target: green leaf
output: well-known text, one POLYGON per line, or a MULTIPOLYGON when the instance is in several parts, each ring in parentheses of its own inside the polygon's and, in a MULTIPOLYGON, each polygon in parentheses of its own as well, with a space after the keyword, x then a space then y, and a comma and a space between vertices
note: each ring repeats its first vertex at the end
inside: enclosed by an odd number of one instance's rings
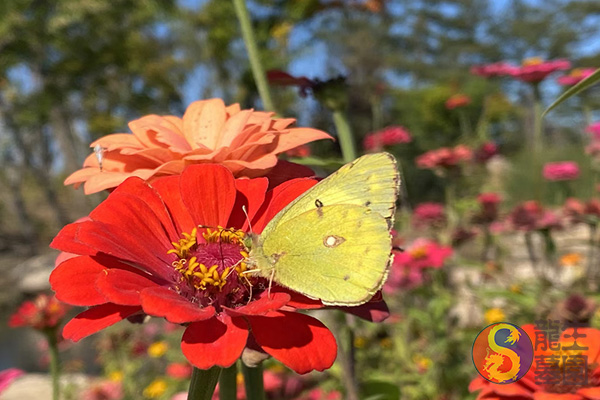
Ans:
POLYGON ((398 400, 400 397, 400 389, 395 385, 391 383, 383 381, 370 381, 364 383, 361 388, 362 394, 361 398, 368 400, 398 400))
POLYGON ((566 100, 571 97, 578 94, 583 91, 587 89, 597 83, 600 79, 600 68, 591 75, 577 84, 570 88, 566 91, 557 99, 543 112, 542 117, 566 100))
POLYGON ((330 159, 324 159, 313 157, 305 157, 301 158, 292 158, 288 161, 298 164, 312 166, 321 167, 327 169, 337 169, 341 167, 341 166, 345 164, 342 160, 338 159, 328 158, 330 159))

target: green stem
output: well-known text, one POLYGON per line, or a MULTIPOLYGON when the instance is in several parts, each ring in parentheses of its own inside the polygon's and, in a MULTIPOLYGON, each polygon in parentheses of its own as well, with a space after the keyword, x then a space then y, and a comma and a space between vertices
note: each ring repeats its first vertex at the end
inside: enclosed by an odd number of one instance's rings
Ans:
POLYGON ((344 162, 347 163, 352 161, 357 158, 357 154, 355 146, 353 134, 345 112, 341 110, 333 110, 333 118, 337 133, 341 149, 344 162))
POLYGON ((215 390, 222 368, 217 366, 215 366, 207 370, 198 369, 194 367, 189 389, 188 394, 188 400, 210 400, 215 390))
POLYGON ((586 277, 591 281, 596 275, 593 270, 594 264, 595 243, 595 239, 597 231, 597 224, 592 222, 589 226, 588 252, 587 269, 586 273, 586 277))
POLYGON ((271 111, 276 111, 271 95, 265 72, 261 62, 257 44, 248 10, 246 5, 245 0, 233 0, 236 15, 240 25, 243 39, 246 47, 252 72, 257 88, 265 109, 271 111))
POLYGON ((534 101, 533 108, 534 118, 533 133, 532 150, 534 154, 536 159, 540 159, 539 158, 543 151, 544 145, 543 133, 542 116, 542 110, 541 97, 538 84, 533 84, 533 91, 534 101))
POLYGON ((223 369, 220 375, 219 380, 219 400, 237 400, 237 363, 234 363, 231 367, 223 369))
POLYGON ((460 109, 456 111, 458 111, 458 117, 461 134, 463 140, 468 140, 471 136, 471 128, 466 114, 464 110, 460 109))
POLYGON ((246 399, 251 400, 265 400, 264 386, 263 383, 263 369, 261 364, 255 367, 249 367, 242 363, 242 370, 244 377, 244 381, 246 392, 246 399))
POLYGON ((46 335, 48 342, 49 347, 50 363, 50 369, 52 384, 52 400, 58 400, 60 397, 60 362, 58 346, 57 328, 51 328, 46 331, 46 335))

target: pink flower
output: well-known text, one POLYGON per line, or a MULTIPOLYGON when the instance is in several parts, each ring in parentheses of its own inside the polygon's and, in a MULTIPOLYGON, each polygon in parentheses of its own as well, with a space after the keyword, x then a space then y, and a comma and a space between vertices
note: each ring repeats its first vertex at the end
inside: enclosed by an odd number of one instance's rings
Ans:
POLYGON ((593 140, 600 140, 600 122, 596 122, 591 124, 586 128, 586 132, 590 133, 592 137, 593 140))
POLYGON ((521 66, 511 71, 510 75, 519 80, 531 83, 538 83, 545 79, 549 75, 557 71, 570 69, 571 65, 569 61, 564 59, 560 59, 551 61, 545 61, 539 57, 535 57, 524 60, 521 66))
POLYGON ((572 161, 567 161, 563 162, 553 162, 545 164, 543 170, 543 175, 546 180, 553 181, 565 181, 577 179, 579 177, 580 171, 579 167, 577 163, 572 161))
POLYGON ((597 223, 600 218, 600 200, 596 199, 591 199, 586 203, 576 198, 567 198, 563 207, 563 214, 567 217, 574 223, 584 222, 585 223, 597 223))
POLYGON ((427 169, 446 168, 446 169, 456 167, 465 162, 470 161, 473 157, 473 152, 467 147, 463 145, 459 145, 453 148, 441 148, 429 151, 416 158, 416 163, 419 168, 427 169))
POLYGON ((412 243, 404 252, 397 253, 394 259, 394 264, 407 267, 412 269, 416 268, 420 269, 425 268, 441 268, 447 258, 451 256, 453 252, 452 248, 439 245, 439 244, 431 240, 423 238, 419 238, 412 243))
POLYGON ((499 211, 498 208, 499 204, 502 200, 499 194, 495 193, 482 193, 476 198, 480 206, 480 211, 476 215, 474 219, 479 223, 487 224, 491 223, 497 219, 499 211))
POLYGON ((598 157, 600 154, 600 140, 596 139, 585 148, 585 153, 593 157, 598 157))
POLYGON ((474 157, 476 161, 480 163, 484 163, 488 161, 493 157, 498 154, 498 146, 493 142, 489 141, 482 144, 475 152, 474 157))
POLYGON ((170 363, 166 368, 166 375, 173 378, 178 379, 189 379, 192 374, 192 366, 187 363, 170 363))
POLYGON ((461 108, 470 104, 471 102, 471 98, 464 94, 459 94, 461 93, 451 96, 445 103, 445 107, 449 110, 451 110, 457 108, 461 108))
POLYGON ((11 368, 0 371, 0 393, 4 392, 12 383, 12 382, 25 374, 25 372, 19 369, 15 368, 11 368))
POLYGON ((311 155, 311 150, 309 146, 307 145, 303 145, 296 147, 285 152, 284 154, 289 157, 303 158, 311 155))
POLYGON ((508 218, 514 229, 527 232, 535 230, 554 229, 558 229, 562 228, 562 223, 559 217, 555 212, 544 209, 539 202, 531 200, 532 201, 527 201, 515 207, 508 218))
POLYGON ((472 74, 477 75, 488 78, 510 75, 516 67, 504 62, 499 62, 491 64, 474 66, 470 69, 472 74))
POLYGON ((570 74, 562 76, 557 78, 557 82, 561 85, 566 86, 572 86, 580 82, 588 77, 594 73, 597 70, 593 68, 574 68, 570 74))
POLYGON ((441 268, 447 259, 451 256, 453 252, 452 248, 441 246, 435 242, 429 239, 419 238, 402 252, 395 252, 395 256, 390 271, 388 279, 384 285, 383 292, 392 294, 403 289, 411 289, 422 285, 425 280, 424 270, 428 268, 441 268))
POLYGON ((363 142, 363 147, 368 151, 379 151, 385 146, 391 146, 404 143, 409 143, 413 140, 410 134, 404 127, 398 126, 390 126, 383 129, 367 135, 363 142))
POLYGON ((94 384, 82 392, 80 398, 83 400, 119 400, 123 398, 123 392, 121 382, 105 381, 94 384))
POLYGON ((430 202, 426 202, 420 204, 416 206, 413 212, 412 220, 413 226, 418 227, 432 227, 439 226, 445 224, 446 220, 444 205, 440 203, 430 202))

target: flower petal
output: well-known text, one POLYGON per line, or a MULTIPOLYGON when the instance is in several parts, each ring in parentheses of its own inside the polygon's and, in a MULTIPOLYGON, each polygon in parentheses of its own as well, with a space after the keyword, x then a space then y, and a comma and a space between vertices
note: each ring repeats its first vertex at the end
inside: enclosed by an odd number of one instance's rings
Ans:
POLYGON ((152 183, 152 185, 159 194, 170 213, 171 217, 174 222, 177 232, 182 233, 184 232, 189 233, 197 225, 192 218, 188 210, 182 200, 180 190, 180 176, 168 176, 159 178, 152 183))
POLYGON ((254 315, 263 315, 270 311, 278 310, 287 304, 291 298, 289 294, 285 293, 271 293, 270 298, 266 292, 263 297, 256 300, 245 306, 234 309, 227 309, 227 314, 231 316, 254 315))
POLYGON ((264 177, 251 180, 247 179, 238 179, 235 183, 237 191, 236 200, 227 226, 232 227, 239 227, 244 230, 248 230, 248 219, 252 221, 263 203, 269 182, 264 177), (246 217, 243 207, 245 207, 248 216, 246 217))
POLYGON ((233 318, 223 315, 218 318, 212 318, 205 321, 191 323, 183 334, 181 347, 184 355, 195 367, 202 369, 208 369, 214 366, 229 367, 239 358, 246 344, 248 336, 248 332, 247 325, 242 318, 233 318))
POLYGON ((388 318, 390 314, 389 309, 385 301, 381 300, 382 299, 376 300, 372 300, 364 304, 358 306, 352 307, 338 307, 343 311, 354 315, 365 320, 373 322, 381 322, 388 318))
POLYGON ((297 178, 310 178, 315 176, 315 172, 309 167, 284 160, 278 160, 277 164, 264 176, 269 180, 269 190, 289 180, 297 178))
POLYGON ((164 317, 170 322, 175 323, 185 323, 204 320, 212 317, 215 312, 214 308, 210 306, 204 308, 200 308, 173 291, 165 287, 151 287, 141 290, 141 303, 145 313, 155 316, 164 317))
POLYGON ((141 305, 140 292, 144 289, 150 287, 156 287, 158 283, 142 272, 138 273, 121 269, 108 269, 98 276, 95 282, 96 289, 110 302, 122 305, 141 305))
POLYGON ((585 397, 585 399, 596 400, 600 400, 600 387, 588 387, 586 388, 578 389, 577 394, 581 395, 585 397))
POLYGON ((181 175, 180 186, 180 190, 183 202, 189 211, 195 223, 214 227, 226 225, 234 205, 236 196, 235 182, 232 173, 222 166, 213 164, 202 164, 188 167, 181 175))
POLYGON ((258 344, 269 354, 298 373, 303 374, 315 370, 322 371, 330 367, 335 360, 337 353, 337 345, 333 334, 319 321, 307 315, 293 312, 271 312, 264 316, 246 316, 251 326, 252 332, 258 344))
POLYGON ((196 101, 189 105, 183 117, 183 128, 186 139, 191 144, 193 148, 200 147, 206 147, 214 149, 216 144, 220 141, 221 131, 226 119, 226 111, 224 102, 220 99, 215 99, 196 101))
POLYGON ((103 264, 99 263, 96 259, 88 256, 79 256, 65 261, 55 268, 52 272, 49 279, 52 288, 56 293, 57 299, 66 303, 81 306, 89 306, 107 303, 107 299, 91 285, 103 272, 106 268, 103 264))
POLYGON ((253 226, 255 233, 260 233, 266 225, 277 213, 303 193, 318 183, 314 179, 300 178, 284 182, 284 183, 267 192, 263 206, 259 212, 257 219, 253 226))
POLYGON ((116 323, 140 311, 142 307, 134 306, 123 306, 110 303, 95 306, 77 315, 64 326, 62 334, 65 339, 77 341, 116 323))
POLYGON ((173 222, 165 205, 154 188, 140 178, 134 177, 126 180, 115 189, 104 202, 99 205, 88 216, 93 220, 115 225, 122 225, 122 221, 126 220, 129 230, 149 237, 155 237, 159 244, 168 245, 170 241, 175 241, 179 238, 179 234, 173 226, 173 222))

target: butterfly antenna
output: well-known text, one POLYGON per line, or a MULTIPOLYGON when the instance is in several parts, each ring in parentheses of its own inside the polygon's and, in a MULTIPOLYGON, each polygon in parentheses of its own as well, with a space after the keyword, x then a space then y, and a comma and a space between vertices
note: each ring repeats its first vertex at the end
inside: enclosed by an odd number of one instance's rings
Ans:
POLYGON ((246 206, 244 205, 242 205, 242 210, 246 217, 248 224, 250 232, 251 233, 253 233, 253 231, 250 219, 246 209, 246 206))
POLYGON ((269 279, 268 293, 268 297, 270 300, 271 296, 271 290, 272 284, 274 277, 275 272, 275 268, 273 268, 269 279))

